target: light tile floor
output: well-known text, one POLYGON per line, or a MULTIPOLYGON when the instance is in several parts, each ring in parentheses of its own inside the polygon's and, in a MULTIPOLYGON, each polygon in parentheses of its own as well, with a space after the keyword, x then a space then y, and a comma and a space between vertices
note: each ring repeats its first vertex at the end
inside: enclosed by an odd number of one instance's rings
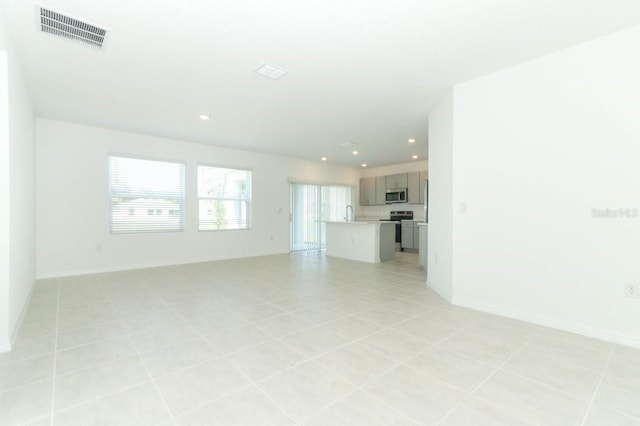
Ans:
POLYGON ((375 265, 328 258, 316 253, 300 253, 48 280, 37 283, 13 352, 0 354, 0 425, 285 425, 640 425, 640 350, 449 305, 427 287, 415 255, 402 253, 393 261, 375 265))

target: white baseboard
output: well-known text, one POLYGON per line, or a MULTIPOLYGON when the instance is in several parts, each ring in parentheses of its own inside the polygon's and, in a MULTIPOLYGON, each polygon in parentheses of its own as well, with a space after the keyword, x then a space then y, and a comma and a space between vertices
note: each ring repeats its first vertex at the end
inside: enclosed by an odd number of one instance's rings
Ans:
POLYGON ((442 288, 432 281, 431 281, 427 279, 427 286, 433 290, 444 299, 448 302, 451 303, 452 298, 451 295, 442 288))
POLYGON ((38 273, 36 278, 39 280, 43 279, 60 278, 75 276, 97 274, 122 271, 144 269, 200 263, 229 260, 247 257, 258 257, 285 254, 289 254, 289 251, 272 253, 258 254, 250 256, 244 256, 220 258, 207 258, 193 259, 175 262, 154 262, 125 265, 116 265, 101 267, 72 270, 38 273))
MULTIPOLYGON (((125 265, 100 267, 83 269, 59 271, 43 273, 39 273, 37 276, 37 280, 56 278, 60 278, 85 275, 89 275, 106 273, 133 270, 155 268, 159 267, 174 266, 188 263, 159 263, 154 262, 152 263, 145 263, 125 265)), ((202 261, 187 262, 190 263, 195 263, 206 262, 207 260, 202 261)))
POLYGON ((35 286, 35 280, 31 285, 29 292, 21 311, 20 316, 14 328, 11 332, 10 341, 6 343, 6 347, 3 351, 4 345, 0 344, 0 352, 6 352, 11 350, 15 344, 18 334, 30 305, 30 304, 35 286))
POLYGON ((533 313, 507 309, 500 307, 472 301, 466 301, 454 300, 454 305, 463 307, 523 321, 543 326, 574 333, 631 347, 640 348, 640 337, 627 335, 609 330, 596 328, 575 323, 561 319, 538 315, 533 313))

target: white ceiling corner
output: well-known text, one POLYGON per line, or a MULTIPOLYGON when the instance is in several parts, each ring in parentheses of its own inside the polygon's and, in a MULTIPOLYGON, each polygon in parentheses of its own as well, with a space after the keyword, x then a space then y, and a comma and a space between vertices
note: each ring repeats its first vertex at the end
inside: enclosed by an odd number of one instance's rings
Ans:
POLYGON ((109 29, 109 47, 101 53, 35 31, 33 3, 22 0, 0 0, 38 116, 124 130, 321 161, 320 157, 358 168, 363 161, 371 167, 411 161, 413 153, 423 158, 427 155, 427 113, 440 94, 451 85, 640 23, 640 0, 620 0, 387 0, 303 2, 295 0, 182 1, 124 0, 94 1, 48 0, 43 6, 109 29), (256 76, 256 68, 265 63, 279 66, 288 73, 276 82, 256 76), (354 157, 345 141, 356 143, 360 154, 354 157), (204 111, 212 117, 205 125, 196 118, 204 111), (418 140, 409 146, 409 137, 418 140))

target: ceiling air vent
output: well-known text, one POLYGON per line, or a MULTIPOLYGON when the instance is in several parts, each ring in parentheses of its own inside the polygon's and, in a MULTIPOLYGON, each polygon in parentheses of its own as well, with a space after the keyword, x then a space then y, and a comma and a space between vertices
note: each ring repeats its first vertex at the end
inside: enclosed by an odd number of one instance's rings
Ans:
POLYGON ((107 32, 107 30, 45 8, 39 6, 39 12, 40 28, 42 32, 71 40, 80 42, 98 49, 102 48, 107 32))
POLYGON ((263 76, 271 79, 276 80, 287 74, 287 71, 281 69, 271 64, 265 63, 255 70, 259 74, 263 76))

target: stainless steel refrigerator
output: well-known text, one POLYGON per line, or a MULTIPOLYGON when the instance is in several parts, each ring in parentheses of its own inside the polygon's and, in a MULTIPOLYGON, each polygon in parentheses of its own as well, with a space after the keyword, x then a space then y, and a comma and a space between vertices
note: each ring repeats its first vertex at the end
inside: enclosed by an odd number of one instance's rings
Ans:
POLYGON ((428 201, 429 185, 429 181, 430 180, 426 179, 424 185, 424 220, 427 224, 428 222, 428 201))

